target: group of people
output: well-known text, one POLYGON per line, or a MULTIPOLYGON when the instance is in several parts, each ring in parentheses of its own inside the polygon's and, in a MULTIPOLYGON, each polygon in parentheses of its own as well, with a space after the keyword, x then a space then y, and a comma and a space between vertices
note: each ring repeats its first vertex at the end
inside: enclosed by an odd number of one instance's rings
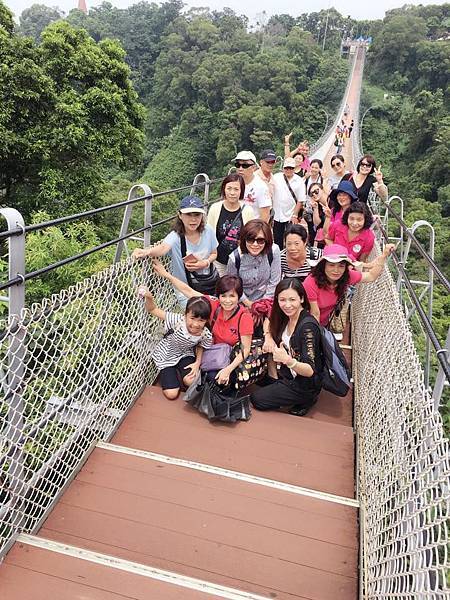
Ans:
POLYGON ((251 392, 251 401, 258 410, 287 408, 294 414, 303 415, 315 403, 320 392, 323 367, 320 326, 329 327, 335 309, 347 295, 351 286, 376 280, 394 246, 387 245, 382 255, 371 262, 366 262, 374 244, 371 214, 367 206, 367 197, 372 185, 379 194, 387 193, 380 172, 370 154, 361 158, 354 173, 347 172, 342 155, 334 155, 330 161, 334 176, 326 183, 322 174, 322 162, 316 159, 309 161, 306 142, 291 153, 288 134, 285 139, 287 153, 281 173, 272 173, 277 157, 273 150, 263 150, 258 165, 254 154, 247 150, 239 152, 233 161, 236 171, 226 176, 221 184, 220 199, 207 209, 199 197, 192 194, 183 198, 172 231, 157 245, 132 252, 135 259, 152 257, 155 273, 171 281, 185 315, 166 311, 156 305, 153 296, 147 288, 139 289, 147 311, 164 322, 165 334, 155 350, 154 357, 164 394, 169 399, 177 398, 182 388, 191 385, 199 376, 205 351, 218 344, 240 347, 224 366, 206 375, 226 389, 234 389, 237 367, 249 356, 252 340, 261 339, 264 353, 269 354, 268 371, 262 383, 251 392), (166 269, 158 258, 168 254, 171 258, 170 270, 166 269))

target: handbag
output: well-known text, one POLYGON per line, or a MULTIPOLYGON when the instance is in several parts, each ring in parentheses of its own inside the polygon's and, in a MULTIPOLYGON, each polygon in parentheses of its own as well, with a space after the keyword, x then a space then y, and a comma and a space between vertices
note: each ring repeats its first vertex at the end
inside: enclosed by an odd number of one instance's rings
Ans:
POLYGON ((221 370, 230 364, 230 359, 231 345, 224 343, 218 343, 211 346, 203 351, 201 363, 201 370, 204 371, 221 370))
MULTIPOLYGON (((234 386, 238 390, 242 389, 256 382, 264 376, 268 369, 268 353, 263 352, 264 338, 253 338, 251 342, 250 350, 249 354, 235 369, 236 380, 234 386)), ((239 352, 243 353, 242 342, 240 334, 240 315, 237 329, 239 337, 239 341, 232 348, 230 356, 231 363, 239 352)))
MULTIPOLYGON (((201 366, 202 371, 220 370, 229 365, 230 363, 230 356, 232 347, 228 344, 224 343, 215 344, 204 350, 202 357, 201 366)), ((218 306, 215 311, 209 326, 211 333, 220 311, 220 306, 218 306)), ((239 305, 234 312, 231 318, 240 310, 239 305)))
POLYGON ((184 397, 185 401, 199 412, 204 415, 211 421, 234 422, 241 420, 248 421, 251 415, 250 400, 250 395, 239 397, 237 392, 231 395, 224 392, 223 388, 214 382, 207 381, 203 376, 201 385, 194 384, 188 389, 184 397))
POLYGON ((344 331, 347 319, 347 312, 348 308, 347 297, 347 292, 345 292, 338 300, 335 306, 329 316, 326 328, 336 333, 341 333, 344 331))
MULTIPOLYGON (((264 339, 259 338, 252 339, 249 355, 235 368, 236 378, 235 387, 238 391, 260 380, 266 373, 268 369, 268 353, 263 352, 264 339)), ((239 352, 242 352, 241 342, 238 342, 232 349, 230 358, 231 362, 239 352)))
MULTIPOLYGON (((196 272, 191 272, 185 268, 186 279, 189 286, 193 289, 203 294, 214 295, 216 283, 219 278, 219 274, 215 266, 211 263, 209 266, 209 272, 204 274, 196 272)), ((187 251, 185 235, 180 235, 180 243, 182 260, 186 255, 187 251)))

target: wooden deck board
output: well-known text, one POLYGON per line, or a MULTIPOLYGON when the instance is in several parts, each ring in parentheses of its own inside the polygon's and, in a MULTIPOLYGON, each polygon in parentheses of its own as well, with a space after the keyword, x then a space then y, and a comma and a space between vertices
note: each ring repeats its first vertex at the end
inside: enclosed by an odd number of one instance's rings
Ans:
MULTIPOLYGON (((353 507, 332 503, 317 502, 314 498, 293 494, 287 494, 283 491, 223 477, 212 477, 206 473, 135 457, 130 461, 128 455, 96 449, 88 462, 78 475, 76 481, 81 484, 87 484, 126 492, 169 503, 178 504, 216 514, 218 504, 223 515, 257 524, 263 522, 269 527, 335 543, 356 547, 356 525, 354 521, 355 511, 353 507), (319 531, 314 525, 318 518, 323 526, 319 531)), ((70 496, 66 495, 64 501, 68 501, 70 496)))
POLYGON ((232 426, 224 424, 212 425, 181 401, 171 402, 164 399, 159 388, 153 387, 146 390, 114 437, 113 442, 120 445, 196 461, 273 479, 350 498, 354 497, 354 467, 353 432, 351 428, 278 413, 260 413, 255 411, 249 423, 239 423, 232 426))
POLYGON ((2 597, 6 600, 115 600, 184 600, 208 600, 212 595, 179 586, 95 564, 23 544, 16 544, 6 558, 1 570, 1 587, 2 597))
MULTIPOLYGON (((357 596, 357 508, 171 464, 97 447, 38 532, 41 537, 266 597, 284 600, 354 600, 357 596)), ((147 388, 111 442, 129 447, 180 457, 349 497, 353 495, 353 430, 348 426, 316 419, 305 419, 279 413, 254 413, 250 422, 235 425, 211 424, 182 402, 167 402, 158 387, 147 388)), ((110 587, 103 582, 102 568, 59 555, 56 564, 52 554, 28 550, 16 546, 5 569, 0 569, 0 586, 6 580, 11 599, 28 597, 28 591, 39 586, 52 592, 46 598, 75 598, 78 584, 80 596, 95 600, 115 600, 119 598, 202 598, 206 595, 196 591, 192 597, 159 581, 165 592, 152 592, 154 583, 140 576, 138 588, 143 595, 128 596, 127 581, 137 577, 123 572, 110 574, 110 587), (121 586, 115 587, 114 580, 123 578, 121 586), (24 592, 14 592, 12 581, 24 592)))

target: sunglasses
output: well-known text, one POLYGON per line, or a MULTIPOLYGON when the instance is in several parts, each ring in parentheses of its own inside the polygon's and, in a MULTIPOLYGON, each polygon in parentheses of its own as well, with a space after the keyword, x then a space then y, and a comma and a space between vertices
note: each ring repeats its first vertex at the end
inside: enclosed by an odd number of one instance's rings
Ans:
POLYGON ((263 160, 268 164, 274 165, 276 161, 274 160, 260 159, 263 160))
POLYGON ((289 170, 294 170, 295 167, 287 166, 285 167, 284 168, 284 169, 289 170))
POLYGON ((236 162, 235 165, 236 168, 241 168, 246 169, 250 167, 252 167, 255 165, 252 163, 244 163, 236 162))
POLYGON ((331 165, 332 167, 333 168, 341 166, 343 164, 340 162, 336 162, 331 165))
POLYGON ((254 238, 250 237, 247 239, 247 243, 251 245, 256 243, 258 246, 262 246, 266 244, 266 239, 262 237, 260 237, 254 238))
POLYGON ((310 192, 310 196, 312 196, 319 195, 320 191, 320 189, 316 189, 310 192))
POLYGON ((371 163, 363 162, 361 162, 360 165, 361 166, 365 167, 370 168, 373 166, 371 163))

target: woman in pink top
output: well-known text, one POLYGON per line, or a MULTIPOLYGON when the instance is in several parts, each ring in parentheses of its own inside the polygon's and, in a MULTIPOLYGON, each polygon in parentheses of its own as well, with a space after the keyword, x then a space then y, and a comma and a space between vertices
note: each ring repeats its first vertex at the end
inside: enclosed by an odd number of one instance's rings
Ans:
POLYGON ((342 218, 342 222, 336 221, 329 227, 326 243, 330 245, 334 243, 346 247, 350 256, 353 260, 366 261, 373 247, 375 238, 374 234, 370 228, 373 222, 371 214, 369 210, 365 204, 361 202, 354 202, 345 211, 342 218))
POLYGON ((304 281, 304 285, 310 305, 310 312, 323 326, 327 326, 334 309, 341 298, 345 297, 348 287, 355 284, 373 282, 378 278, 383 270, 386 259, 396 247, 392 244, 388 244, 381 255, 370 264, 370 270, 362 273, 351 268, 353 263, 346 248, 337 244, 332 244, 325 248, 322 256, 317 262, 311 273, 304 281))

